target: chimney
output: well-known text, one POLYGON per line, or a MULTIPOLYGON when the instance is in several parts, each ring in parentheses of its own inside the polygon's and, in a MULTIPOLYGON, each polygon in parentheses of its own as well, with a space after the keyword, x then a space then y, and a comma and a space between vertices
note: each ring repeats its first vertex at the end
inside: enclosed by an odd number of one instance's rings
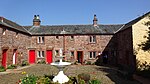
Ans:
POLYGON ((93 25, 93 26, 97 26, 97 22, 98 20, 96 16, 96 14, 94 14, 93 25))
POLYGON ((1 17, 0 18, 0 19, 3 24, 3 19, 5 18, 1 17))
POLYGON ((34 15, 33 24, 33 26, 40 26, 41 21, 40 20, 39 15, 34 15))

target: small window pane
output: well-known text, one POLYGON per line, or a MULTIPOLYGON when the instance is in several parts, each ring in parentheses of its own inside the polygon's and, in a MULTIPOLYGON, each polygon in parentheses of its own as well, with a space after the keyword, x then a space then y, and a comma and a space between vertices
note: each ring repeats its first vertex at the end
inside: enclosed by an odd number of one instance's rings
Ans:
POLYGON ((92 52, 90 52, 90 58, 92 58, 92 52))
POLYGON ((44 37, 42 37, 42 39, 41 43, 44 43, 44 37))
POLYGON ((74 56, 74 51, 71 51, 71 56, 74 56))
POLYGON ((44 51, 42 51, 42 57, 44 57, 44 51))
POLYGON ((96 58, 96 52, 93 52, 93 58, 96 58))

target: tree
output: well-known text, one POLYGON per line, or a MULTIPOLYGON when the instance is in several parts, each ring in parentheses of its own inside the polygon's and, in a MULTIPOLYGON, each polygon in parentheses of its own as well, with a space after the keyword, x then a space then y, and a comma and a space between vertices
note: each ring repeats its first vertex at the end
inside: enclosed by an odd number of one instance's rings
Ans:
POLYGON ((148 33, 147 31, 148 35, 149 36, 144 37, 148 39, 144 42, 143 42, 139 45, 142 49, 142 50, 146 51, 150 51, 150 15, 148 15, 148 17, 149 21, 145 22, 144 25, 148 26, 148 33))

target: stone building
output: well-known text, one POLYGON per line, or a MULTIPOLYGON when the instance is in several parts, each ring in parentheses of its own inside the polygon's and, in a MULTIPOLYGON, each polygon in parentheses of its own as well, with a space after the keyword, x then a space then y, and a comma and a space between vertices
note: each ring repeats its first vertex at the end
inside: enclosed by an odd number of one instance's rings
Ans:
MULTIPOLYGON (((133 53, 133 49, 136 43, 134 42, 137 42, 135 38, 137 33, 135 33, 136 29, 141 28, 139 22, 145 18, 149 13, 146 14, 126 24, 118 24, 108 25, 98 24, 98 20, 96 16, 97 15, 94 15, 93 24, 85 25, 41 25, 41 21, 40 20, 39 15, 35 15, 33 21, 33 25, 29 26, 21 26, 16 23, 13 22, 2 17, 0 17, 0 60, 2 65, 6 67, 11 64, 20 64, 23 60, 27 60, 30 64, 35 63, 39 61, 45 61, 46 63, 50 63, 58 60, 59 52, 60 49, 63 49, 63 54, 65 57, 63 58, 67 61, 75 62, 76 61, 79 63, 83 64, 89 61, 94 62, 98 59, 98 58, 103 59, 104 55, 107 56, 107 63, 115 65, 119 65, 126 66, 130 65, 135 67, 135 63, 136 57, 133 53)), ((138 38, 143 38, 142 36, 138 38)), ((147 33, 145 32, 144 36, 147 33)), ((138 30, 138 32, 142 32, 140 31, 138 30)))

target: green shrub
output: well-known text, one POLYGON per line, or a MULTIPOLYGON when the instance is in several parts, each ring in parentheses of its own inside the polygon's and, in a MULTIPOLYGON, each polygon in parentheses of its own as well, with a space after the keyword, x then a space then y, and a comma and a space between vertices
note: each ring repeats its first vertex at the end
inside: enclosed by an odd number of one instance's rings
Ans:
POLYGON ((90 74, 86 73, 82 73, 78 75, 78 80, 84 80, 87 84, 89 82, 90 78, 90 74))
POLYGON ((28 76, 27 74, 27 76, 22 79, 21 79, 19 84, 36 84, 36 82, 38 79, 38 77, 33 75, 28 76))
POLYGON ((21 66, 25 66, 29 65, 28 61, 27 60, 23 60, 21 66))
POLYGON ((45 79, 46 78, 48 77, 52 82, 52 80, 54 77, 54 75, 44 75, 45 79))
POLYGON ((18 67, 16 65, 12 64, 13 65, 8 65, 7 69, 16 69, 18 67))
POLYGON ((38 61, 37 65, 38 64, 46 64, 45 60, 42 60, 38 61))
POLYGON ((91 84, 101 84, 101 82, 99 80, 95 79, 93 80, 92 80, 88 83, 91 84))
POLYGON ((51 80, 47 77, 39 77, 39 78, 36 83, 39 84, 50 84, 51 80))
POLYGON ((7 70, 2 66, 0 66, 0 72, 3 72, 7 70))
POLYGON ((78 81, 78 84, 88 84, 83 80, 82 79, 78 81))
POLYGON ((91 61, 87 61, 86 64, 87 65, 91 65, 92 64, 91 61))

